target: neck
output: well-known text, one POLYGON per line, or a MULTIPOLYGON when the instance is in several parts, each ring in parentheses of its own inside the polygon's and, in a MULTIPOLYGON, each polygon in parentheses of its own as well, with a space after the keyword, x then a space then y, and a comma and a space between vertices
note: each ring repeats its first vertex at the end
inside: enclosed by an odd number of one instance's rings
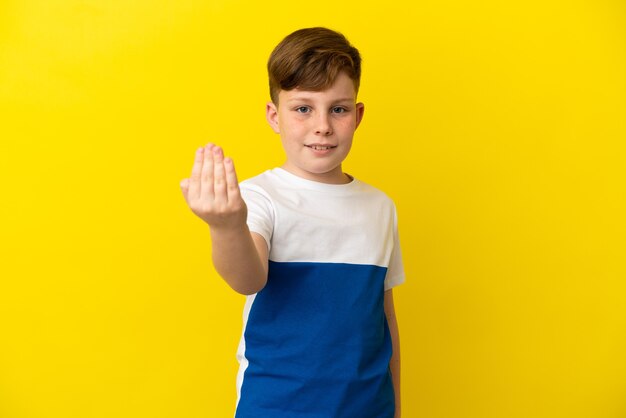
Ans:
POLYGON ((350 175, 343 173, 340 166, 330 172, 324 173, 312 173, 303 171, 293 167, 287 163, 286 163, 281 167, 285 170, 299 177, 309 180, 327 184, 347 184, 353 181, 353 179, 350 175))

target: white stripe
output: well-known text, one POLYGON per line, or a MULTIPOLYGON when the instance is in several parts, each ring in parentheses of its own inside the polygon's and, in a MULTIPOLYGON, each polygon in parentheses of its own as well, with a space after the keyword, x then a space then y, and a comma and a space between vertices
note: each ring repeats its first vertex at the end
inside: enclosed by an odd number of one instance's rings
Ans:
POLYGON ((236 380, 237 390, 237 407, 241 396, 241 389, 243 382, 245 372, 249 364, 249 362, 245 356, 245 352, 246 346, 244 337, 247 323, 250 311, 253 303, 256 297, 256 294, 247 296, 246 301, 243 312, 243 326, 242 333, 237 352, 237 359, 240 365, 236 380))

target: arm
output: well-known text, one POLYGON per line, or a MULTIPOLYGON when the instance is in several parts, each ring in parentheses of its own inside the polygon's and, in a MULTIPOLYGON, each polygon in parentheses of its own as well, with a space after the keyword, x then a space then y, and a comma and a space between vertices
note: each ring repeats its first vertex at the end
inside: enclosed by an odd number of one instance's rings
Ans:
POLYGON ((394 389, 396 409, 395 414, 395 418, 401 418, 401 412, 400 374, 400 346, 398 326, 395 313, 392 289, 391 289, 384 292, 384 308, 391 336, 393 353, 390 362, 390 367, 394 389))
POLYGON ((243 294, 252 294, 261 290, 266 285, 268 265, 268 249, 265 240, 258 234, 250 232, 246 223, 247 208, 241 196, 233 162, 230 158, 225 158, 220 147, 210 144, 197 150, 190 179, 181 180, 181 188, 186 201, 192 211, 209 225, 212 244, 212 258, 215 269, 226 282, 237 292, 243 294))

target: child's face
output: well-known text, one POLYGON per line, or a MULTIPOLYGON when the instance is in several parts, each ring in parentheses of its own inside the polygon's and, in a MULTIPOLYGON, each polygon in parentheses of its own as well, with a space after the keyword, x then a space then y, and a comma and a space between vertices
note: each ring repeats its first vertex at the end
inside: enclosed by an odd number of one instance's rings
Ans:
POLYGON ((350 151, 354 132, 360 123, 364 112, 364 105, 356 102, 356 94, 353 82, 345 73, 340 73, 332 86, 324 91, 283 90, 279 92, 279 106, 277 107, 272 103, 267 103, 267 119, 274 131, 279 134, 288 159, 282 168, 305 179, 321 182, 339 184, 348 182, 348 178, 342 172, 341 164, 350 151))

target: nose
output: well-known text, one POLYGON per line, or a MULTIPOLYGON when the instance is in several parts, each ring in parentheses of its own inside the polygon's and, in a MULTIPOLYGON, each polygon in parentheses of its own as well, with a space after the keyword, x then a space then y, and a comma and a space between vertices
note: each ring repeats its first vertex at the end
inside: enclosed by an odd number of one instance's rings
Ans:
POLYGON ((316 135, 328 136, 333 133, 332 126, 330 122, 330 118, 329 115, 325 113, 321 113, 316 119, 315 132, 316 135))

